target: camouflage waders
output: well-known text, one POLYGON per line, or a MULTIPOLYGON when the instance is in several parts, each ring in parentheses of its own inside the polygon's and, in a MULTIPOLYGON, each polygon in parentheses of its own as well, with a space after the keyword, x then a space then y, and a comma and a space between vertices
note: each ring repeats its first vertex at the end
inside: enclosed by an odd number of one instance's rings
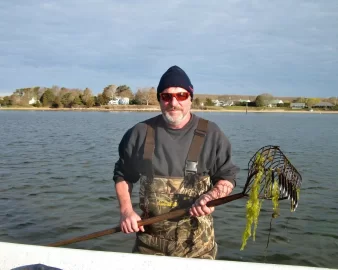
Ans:
MULTIPOLYGON (((142 218, 146 218, 169 212, 175 209, 188 208, 204 193, 210 189, 211 183, 209 176, 203 176, 198 172, 197 163, 200 151, 203 145, 207 129, 208 120, 200 119, 190 147, 185 167, 185 174, 184 178, 177 178, 153 175, 152 164, 152 157, 155 145, 154 134, 154 129, 148 125, 144 151, 145 173, 141 174, 140 183, 140 207, 143 212, 142 218)), ((217 252, 217 246, 214 237, 213 219, 211 215, 200 217, 186 217, 175 220, 167 220, 149 225, 145 227, 145 233, 141 232, 137 233, 137 237, 133 251, 138 253, 158 255, 200 258, 215 259, 217 252)))

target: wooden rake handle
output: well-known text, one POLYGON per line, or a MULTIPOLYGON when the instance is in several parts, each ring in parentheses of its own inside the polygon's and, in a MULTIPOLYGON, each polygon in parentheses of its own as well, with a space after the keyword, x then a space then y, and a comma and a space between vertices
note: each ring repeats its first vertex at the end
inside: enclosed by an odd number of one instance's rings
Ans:
MULTIPOLYGON (((100 231, 85 235, 53 243, 47 245, 47 246, 54 247, 62 246, 99 237, 120 232, 121 230, 120 226, 116 226, 116 227, 100 231)), ((176 210, 160 215, 142 220, 138 221, 138 227, 143 226, 166 220, 171 219, 182 217, 188 214, 190 208, 180 209, 176 210)), ((241 198, 246 195, 243 193, 238 193, 225 197, 210 201, 207 204, 208 207, 212 207, 224 204, 241 198)))

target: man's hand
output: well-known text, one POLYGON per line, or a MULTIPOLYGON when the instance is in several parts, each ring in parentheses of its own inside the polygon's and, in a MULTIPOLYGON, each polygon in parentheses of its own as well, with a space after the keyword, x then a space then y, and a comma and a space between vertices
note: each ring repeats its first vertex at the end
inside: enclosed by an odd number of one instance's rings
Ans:
POLYGON ((140 216, 134 211, 133 210, 129 210, 121 213, 120 219, 120 223, 121 231, 125 233, 129 233, 138 232, 140 229, 143 233, 145 231, 143 226, 141 226, 139 227, 137 222, 141 220, 140 216))
POLYGON ((137 223, 141 219, 139 215, 133 210, 131 199, 132 183, 130 183, 126 181, 121 181, 115 184, 118 199, 120 206, 120 223, 121 231, 125 233, 139 232, 137 231, 141 230, 143 232, 145 231, 144 230, 143 226, 139 227, 137 223))
POLYGON ((215 207, 209 207, 206 205, 212 198, 211 196, 207 194, 203 194, 197 199, 190 209, 189 212, 191 216, 198 216, 196 217, 207 215, 212 213, 215 209, 215 207))
POLYGON ((230 181, 226 180, 219 180, 211 190, 205 194, 201 195, 195 202, 190 209, 189 212, 191 216, 198 216, 196 217, 207 215, 212 213, 216 209, 213 207, 209 207, 206 205, 209 201, 228 196, 232 191, 234 187, 234 186, 230 181))

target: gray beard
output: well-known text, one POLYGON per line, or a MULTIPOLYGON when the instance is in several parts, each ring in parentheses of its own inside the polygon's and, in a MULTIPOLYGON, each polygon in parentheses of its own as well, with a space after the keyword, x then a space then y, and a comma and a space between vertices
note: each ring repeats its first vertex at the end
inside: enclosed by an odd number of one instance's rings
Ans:
POLYGON ((185 114, 184 116, 182 112, 182 117, 179 117, 181 118, 175 120, 170 116, 168 112, 165 112, 163 115, 163 119, 169 124, 174 125, 178 125, 182 122, 185 117, 185 114))

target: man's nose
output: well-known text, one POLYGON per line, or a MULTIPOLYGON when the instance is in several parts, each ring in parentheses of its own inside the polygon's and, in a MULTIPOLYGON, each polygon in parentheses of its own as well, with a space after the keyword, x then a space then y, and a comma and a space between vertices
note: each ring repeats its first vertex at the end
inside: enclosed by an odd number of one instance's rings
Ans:
POLYGON ((176 106, 174 105, 178 105, 178 101, 177 101, 176 97, 172 97, 171 101, 171 105, 176 106))

